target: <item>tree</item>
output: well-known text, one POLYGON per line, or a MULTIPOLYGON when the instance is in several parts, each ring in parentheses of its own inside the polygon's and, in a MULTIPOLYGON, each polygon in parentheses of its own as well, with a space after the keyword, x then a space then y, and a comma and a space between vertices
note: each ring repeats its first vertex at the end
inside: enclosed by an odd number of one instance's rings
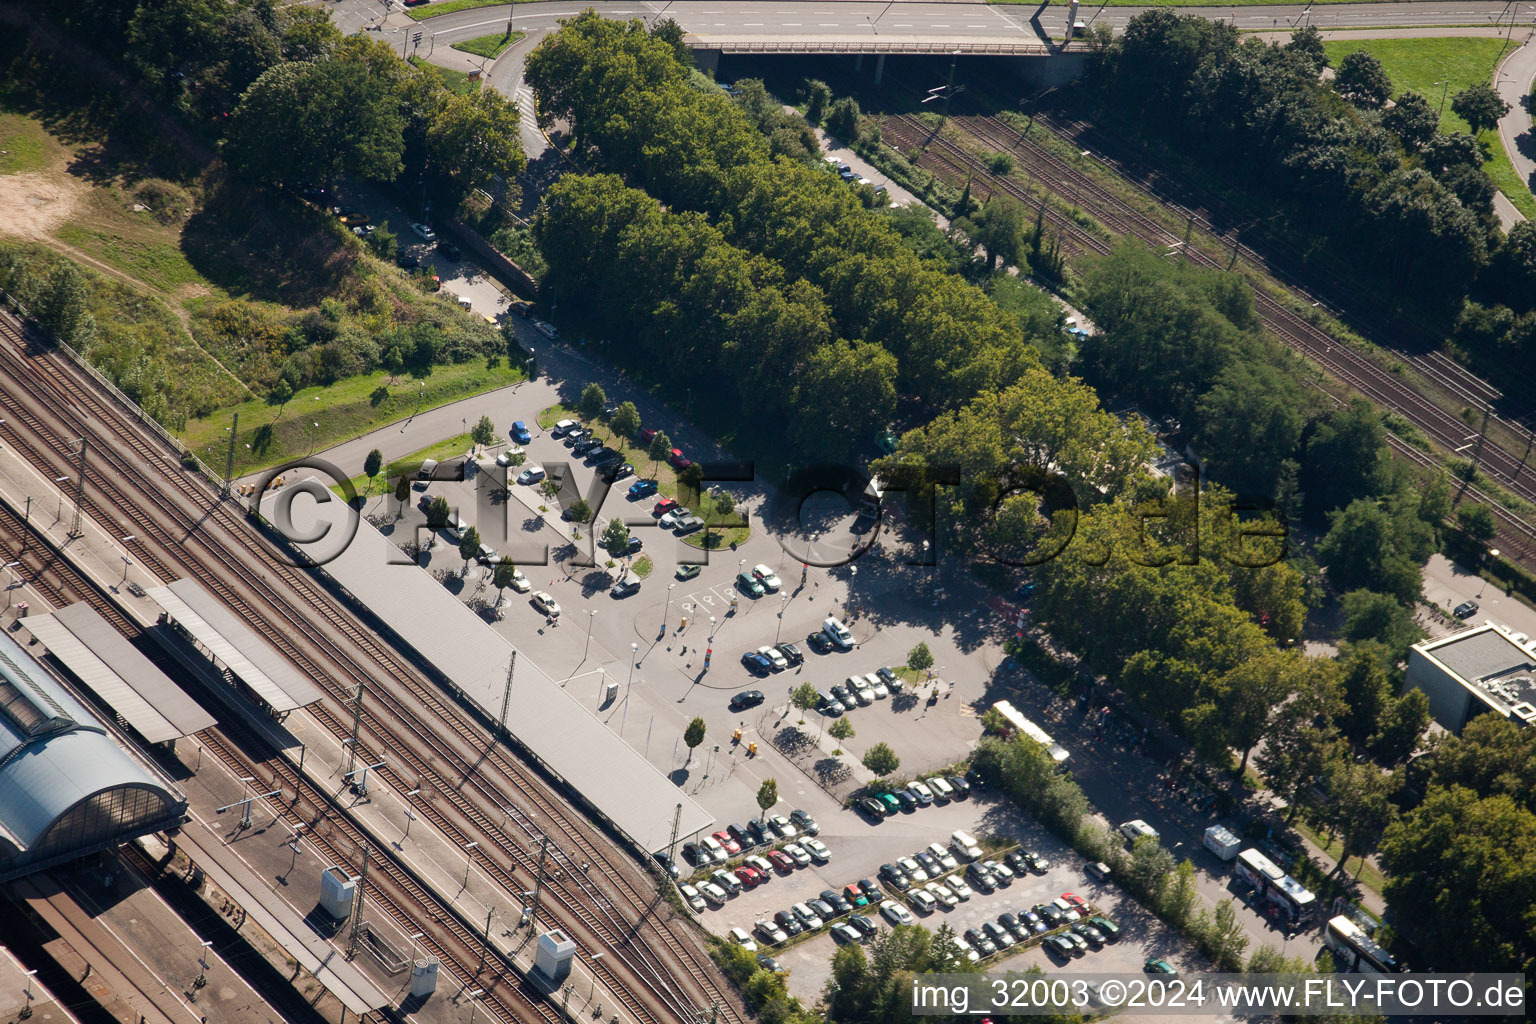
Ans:
POLYGON ((932 667, 934 663, 933 655, 925 642, 920 642, 909 651, 907 661, 907 667, 917 671, 923 671, 932 667))
POLYGON ((618 437, 633 438, 637 436, 641 426, 641 418, 636 407, 633 402, 627 400, 619 404, 610 420, 610 426, 618 437))
POLYGON ((501 600, 505 589, 514 583, 518 569, 510 557, 504 557, 496 565, 493 571, 492 583, 498 589, 498 605, 501 600))
POLYGON ((669 458, 672 447, 672 443, 666 432, 658 431, 651 440, 647 454, 653 460, 652 474, 654 478, 656 465, 669 458))
POLYGON ((1385 894, 1392 908, 1413 914, 1415 943, 1428 962, 1445 971, 1474 970, 1494 963, 1528 971, 1536 960, 1536 856, 1536 815, 1506 794, 1483 796, 1459 785, 1446 788, 1431 786, 1422 804, 1387 827, 1381 841, 1379 859, 1387 879, 1385 894))
POLYGON ((878 742, 867 751, 862 760, 862 765, 879 777, 887 777, 896 771, 900 765, 900 759, 887 743, 878 742))
POLYGON ((693 50, 686 44, 684 31, 674 18, 667 17, 656 21, 651 28, 651 36, 669 45, 678 63, 685 67, 691 67, 694 62, 693 50))
POLYGON ((400 507, 399 514, 404 516, 405 506, 411 493, 410 482, 408 476, 402 474, 397 481, 394 492, 394 496, 400 507))
POLYGON ((514 102, 495 89, 482 88, 464 95, 440 94, 426 132, 427 167, 455 201, 499 177, 507 181, 516 177, 527 164, 521 148, 519 112, 514 102))
POLYGON ((586 386, 581 395, 579 402, 578 409, 583 418, 589 421, 594 421, 602 414, 606 406, 607 398, 604 389, 598 384, 594 382, 586 386))
POLYGON ((828 731, 836 740, 843 741, 855 735, 855 730, 848 718, 843 717, 835 721, 828 731))
POLYGON ((1368 762, 1357 762, 1346 754, 1334 760, 1327 769, 1330 800, 1320 809, 1324 825, 1340 836, 1341 848, 1335 870, 1342 871, 1349 856, 1366 856, 1396 813, 1390 799, 1401 779, 1368 762))
POLYGON ((1245 934, 1243 924, 1236 918, 1233 899, 1227 898, 1218 903, 1206 937, 1206 947, 1217 971, 1234 972, 1241 970, 1244 954, 1250 941, 1245 934))
POLYGON ((1497 534, 1497 521, 1489 507, 1482 504, 1466 504, 1457 509, 1457 523, 1461 530, 1472 540, 1483 543, 1493 540, 1497 534))
POLYGON ((794 385, 793 400, 798 412, 791 426, 791 435, 807 449, 818 449, 827 457, 844 457, 886 422, 896 404, 898 367, 896 358, 877 343, 836 341, 818 348, 811 354, 794 385))
POLYGON ((447 526, 451 513, 451 509, 447 500, 442 495, 433 498, 427 506, 426 513, 428 526, 434 529, 440 529, 447 526))
POLYGON ((620 517, 616 516, 610 519, 604 530, 602 537, 603 546, 611 553, 616 555, 626 553, 630 535, 630 531, 628 527, 620 517))
POLYGON ((471 526, 463 531, 458 548, 461 557, 464 561, 464 573, 467 574, 469 563, 478 555, 480 547, 480 537, 476 528, 471 526))
POLYGON ((967 233, 973 241, 984 247, 988 256, 988 272, 996 270, 999 260, 1004 267, 1021 264, 1026 214, 1020 203, 998 196, 992 196, 969 223, 967 233))
POLYGON ((1346 55, 1341 61, 1333 81, 1334 89, 1342 96, 1357 106, 1374 109, 1382 107, 1391 95, 1391 82, 1375 56, 1364 50, 1358 50, 1346 55))
POLYGON ((1240 778, 1246 770, 1249 756, 1253 748, 1264 738, 1272 710, 1283 702, 1292 690, 1292 680, 1309 672, 1308 658, 1297 650, 1282 651, 1270 649, 1229 671, 1218 683, 1217 706, 1220 710, 1221 728, 1228 744, 1241 751, 1241 760, 1237 773, 1240 778))
POLYGON ((68 260, 61 260, 54 268, 50 276, 47 294, 42 310, 42 320, 53 332, 57 340, 77 350, 82 350, 95 336, 95 321, 88 307, 89 295, 83 275, 68 260))
POLYGON ((393 179, 402 166, 404 120, 390 82, 362 61, 335 55, 315 62, 280 63, 263 74, 244 95, 230 118, 223 143, 226 161, 239 174, 268 183, 297 182, 331 183, 344 175, 386 181, 393 179))
POLYGON ((775 779, 769 778, 763 781, 756 794, 756 800, 761 812, 765 813, 778 802, 778 787, 775 779))
POLYGON ((1399 137, 1405 148, 1415 152, 1426 147, 1438 132, 1439 116, 1436 110, 1422 94, 1412 91, 1399 95, 1394 106, 1383 113, 1382 124, 1399 137))
POLYGON ((593 517, 593 510, 585 499, 578 498, 569 508, 569 519, 573 522, 584 524, 590 521, 593 517))
POLYGON ((820 699, 816 684, 806 682, 797 687, 791 695, 791 703, 802 712, 809 712, 818 706, 820 699))
POLYGON ((1304 59, 1316 74, 1329 65, 1321 33, 1316 27, 1309 25, 1292 33, 1291 41, 1284 46, 1285 50, 1304 59))
POLYGON ((396 234, 391 231, 387 222, 375 226, 375 230, 366 236, 365 243, 368 249, 377 257, 388 262, 394 262, 398 254, 398 239, 396 234))
POLYGON ((471 440, 476 444, 483 446, 491 445, 496 439, 497 435, 495 426, 489 415, 482 415, 474 426, 471 432, 471 440))
POLYGON ((686 728, 683 739, 689 751, 688 757, 684 767, 690 766, 693 752, 704 741, 706 730, 706 724, 702 718, 696 716, 686 728))
POLYGON ((1318 548, 1318 559, 1326 567, 1330 583, 1342 590, 1367 589, 1390 594, 1403 603, 1415 602, 1423 589, 1417 564, 1399 552, 1396 525, 1388 511, 1373 501, 1361 498, 1329 515, 1330 528, 1318 548))
POLYGON ((1502 99, 1487 83, 1478 82, 1457 93, 1451 100, 1451 109, 1466 121, 1476 135, 1497 125, 1498 121, 1511 109, 1510 104, 1502 99))
POLYGON ((1384 765, 1397 765, 1407 760, 1418 747, 1421 738, 1430 721, 1428 696, 1421 689, 1411 688, 1389 702, 1380 717, 1378 730, 1369 738, 1367 747, 1373 757, 1384 765))
POLYGON ((376 448, 367 453, 363 469, 368 481, 367 491, 371 491, 372 483, 381 470, 383 462, 382 452, 376 448))
POLYGON ((813 79, 807 79, 804 85, 804 91, 806 107, 805 118, 811 125, 819 125, 825 116, 827 109, 833 98, 832 90, 824 81, 813 79))
POLYGON ((1323 776, 1334 757, 1334 750, 1340 741, 1333 720, 1344 711, 1335 669, 1324 663, 1297 687, 1295 695, 1272 714, 1264 743, 1254 759, 1273 792, 1290 805, 1290 816, 1294 815, 1314 784, 1323 776))
POLYGON ((1174 927, 1182 929, 1188 921, 1191 913, 1199 900, 1199 894, 1192 862, 1186 859, 1178 864, 1169 885, 1165 890, 1163 902, 1160 910, 1162 914, 1174 927))
POLYGON ((1405 656, 1409 646, 1423 638, 1423 632, 1414 621, 1413 612, 1390 595, 1361 589, 1346 592, 1340 600, 1345 619, 1342 636, 1351 641, 1376 640, 1384 646, 1394 661, 1405 656))
POLYGON ((1157 838, 1152 836, 1141 836, 1135 841, 1124 875, 1125 882, 1133 891, 1141 894, 1146 904, 1154 908, 1162 905, 1176 865, 1173 856, 1161 846, 1157 838))
POLYGON ((835 100, 829 105, 825 119, 825 128, 831 136, 849 145, 856 143, 859 137, 859 124, 862 114, 857 100, 850 96, 845 96, 835 100))

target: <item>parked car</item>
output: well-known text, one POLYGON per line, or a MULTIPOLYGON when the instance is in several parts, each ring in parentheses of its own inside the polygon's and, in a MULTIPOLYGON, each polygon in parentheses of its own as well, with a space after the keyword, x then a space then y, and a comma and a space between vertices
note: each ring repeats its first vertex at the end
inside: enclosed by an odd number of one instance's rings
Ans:
POLYGON ((997 952, 997 947, 984 932, 976 928, 970 928, 965 931, 963 937, 981 956, 987 956, 997 952))
POLYGON ((705 901, 697 889, 693 885, 684 884, 679 886, 679 890, 688 906, 697 913, 701 913, 706 907, 705 901))
POLYGON ((811 859, 807 851, 797 844, 791 843, 783 847, 783 852, 792 859, 796 867, 802 868, 810 865, 811 859))
POLYGON ((1107 941, 1114 941, 1119 938, 1121 929, 1115 922, 1101 915, 1096 915, 1088 918, 1088 923, 1104 935, 1107 941))
POLYGON ((571 454, 576 457, 582 457, 595 450, 602 447, 602 442, 595 438, 590 437, 582 439, 578 439, 571 446, 571 454))
MULTIPOLYGON (((962 799, 968 797, 971 789, 970 785, 964 777, 956 775, 957 776, 950 776, 948 780, 955 793, 955 796, 962 799)), ((891 691, 895 692, 894 686, 891 691)))
POLYGON ((798 835, 799 831, 788 818, 782 815, 771 815, 763 818, 775 831, 781 838, 793 838, 798 835))
POLYGON ((1076 951, 1075 945, 1063 935, 1059 934, 1047 937, 1042 944, 1049 954, 1063 960, 1070 960, 1076 951))
POLYGON ((423 241, 430 243, 435 242, 437 238, 435 231, 425 224, 412 222, 410 225, 412 232, 423 241))
POLYGON ((994 859, 989 859, 982 862, 991 875, 994 882, 1000 886, 1006 886, 1011 884, 1015 874, 1012 869, 994 859))
POLYGON ((513 422, 510 433, 513 440, 520 445, 526 445, 531 443, 531 434, 525 421, 518 420, 513 422))
POLYGON ((758 648, 757 653, 768 660, 774 671, 782 671, 788 668, 788 661, 776 648, 767 645, 758 648))
POLYGON ((462 254, 458 247, 450 243, 439 241, 436 247, 436 251, 441 254, 444 258, 452 262, 459 262, 462 258, 462 254))
POLYGON ((1075 922, 1071 927, 1071 931, 1086 941, 1090 947, 1097 948, 1103 946, 1106 940, 1104 934, 1087 921, 1075 922))
POLYGON ((685 456, 681 450, 677 448, 673 448, 668 456, 668 462, 676 469, 684 469, 693 464, 692 461, 685 456))
POLYGON ((941 905, 947 909, 951 909, 958 905, 958 899, 950 889, 940 882, 929 882, 923 888, 941 905))
POLYGON ((1082 917, 1087 917, 1089 913, 1089 909, 1085 901, 1080 897, 1070 892, 1062 893, 1061 899, 1065 902, 1082 917))
POLYGON ((756 959, 759 966, 776 974, 783 974, 785 972, 778 962, 772 957, 767 955, 759 954, 756 959))
POLYGON ((982 929, 987 936, 999 950, 1007 949, 1017 941, 1012 932, 997 922, 989 920, 983 923, 982 929))
POLYGON ((921 806, 928 806, 934 803, 934 797, 932 792, 922 781, 914 781, 908 785, 907 790, 921 806))
POLYGON ((872 820, 877 822, 884 819, 887 813, 885 807, 877 800, 866 797, 858 800, 855 807, 872 820))
POLYGON ((739 850, 749 849, 756 845, 745 826, 738 824, 731 824, 726 831, 732 840, 738 844, 739 850))
POLYGON ((872 918, 863 914, 852 914, 847 923, 862 933, 865 938, 871 937, 879 931, 879 926, 872 918))
POLYGON ((758 948, 756 943, 746 931, 738 927, 729 930, 729 937, 736 944, 742 948, 750 952, 755 952, 758 948))
POLYGON ((1033 931, 1027 922, 1021 920, 1014 914, 1006 912, 998 916, 998 923, 1008 930, 1015 942, 1020 942, 1032 937, 1033 931))
POLYGON ((819 826, 813 817, 801 809, 794 809, 789 816, 790 820, 800 831, 810 835, 816 835, 820 831, 819 826))
POLYGON ((915 922, 914 916, 907 908, 892 900, 886 900, 880 904, 880 914, 893 926, 910 925, 915 922))
POLYGON ((832 907, 835 917, 851 911, 853 904, 844 896, 831 889, 825 889, 819 895, 821 900, 832 907))
POLYGON ((727 894, 722 888, 710 881, 699 882, 697 888, 706 901, 716 906, 723 906, 727 900, 727 894))
POLYGON ((690 514, 677 521, 675 528, 676 536, 685 536, 704 528, 705 524, 704 520, 699 516, 690 514))
POLYGON ((1034 934, 1042 934, 1050 930, 1050 926, 1037 910, 1031 909, 1019 911, 1018 918, 1021 924, 1027 926, 1034 934))
POLYGON ((823 923, 822 919, 814 913, 808 905, 804 902, 794 904, 791 909, 805 928, 812 930, 822 927, 823 923))
POLYGON ((752 854, 743 858, 744 866, 753 868, 758 871, 761 876, 760 882, 765 882, 771 879, 773 871, 773 867, 770 861, 762 855, 752 854))
POLYGON ((893 863, 887 863, 880 866, 880 876, 893 888, 900 892, 904 892, 911 887, 911 880, 909 876, 893 863))
POLYGON ((540 466, 526 466, 516 479, 519 484, 529 485, 543 480, 545 476, 545 470, 540 466))
POLYGON ((805 837, 798 842, 811 856, 818 863, 827 863, 830 859, 830 849, 818 839, 811 837, 805 837))
POLYGON ((1095 880, 1101 882, 1107 882, 1111 876, 1111 868, 1106 864, 1102 862, 1092 862, 1085 865, 1085 873, 1095 880))
POLYGON ((924 914, 934 913, 938 905, 936 900, 932 894, 921 888, 916 888, 911 891, 908 897, 917 911, 924 914))
POLYGON ((806 928, 804 923, 793 911, 782 910, 775 913, 773 920, 775 924, 791 937, 801 934, 806 928))
POLYGON ((1166 959, 1160 958, 1150 958, 1144 962, 1143 970, 1147 973, 1154 974, 1162 974, 1170 976, 1176 976, 1177 972, 1171 964, 1166 959))
POLYGON ((1117 829, 1125 838, 1128 846, 1133 846, 1137 840, 1143 837, 1150 837, 1155 840, 1160 839, 1159 832, 1142 819, 1136 819, 1121 824, 1117 829))
POLYGON ((633 465, 626 463, 610 462, 602 471, 601 478, 604 482, 613 484, 634 474, 633 465))
POLYGON ((534 593, 531 601, 535 609, 549 617, 556 618, 560 617, 560 607, 553 597, 546 592, 540 591, 534 593))
POLYGON ((763 875, 759 870, 750 866, 744 865, 733 872, 744 889, 754 888, 766 880, 768 876, 763 875))
MULTIPOLYGON (((773 922, 764 919, 756 922, 754 928, 760 939, 769 944, 775 945, 785 942, 788 937, 787 933, 773 922)), ((776 970, 776 965, 770 970, 776 970)), ((760 956, 759 961, 763 960, 760 956)))
POLYGON ((786 853, 781 850, 774 850, 768 854, 768 858, 778 870, 786 874, 792 872, 796 866, 794 860, 786 853))
POLYGON ((702 566, 695 564, 685 564, 679 566, 676 572, 676 578, 680 581, 687 581, 695 578, 702 572, 702 566))
POLYGON ((834 942, 840 945, 861 942, 863 938, 862 932, 847 923, 838 923, 831 928, 830 932, 834 942))
POLYGON ((751 574, 757 579, 768 592, 777 592, 782 586, 781 580, 766 564, 758 564, 751 569, 751 574))
POLYGON ((789 642, 780 642, 775 645, 776 649, 783 655, 789 665, 793 666, 797 666, 803 663, 804 659, 803 655, 795 645, 789 642))
POLYGON ((897 868, 914 883, 926 882, 929 877, 924 867, 913 858, 901 858, 896 863, 897 868))
POLYGON ((958 864, 956 857, 950 848, 938 843, 931 843, 926 849, 942 866, 944 870, 953 870, 958 864))
POLYGON ((822 632, 818 632, 807 635, 807 645, 815 652, 821 654, 827 653, 833 649, 832 641, 822 632))
POLYGON ((1479 609, 1479 605, 1477 601, 1469 599, 1456 606, 1454 610, 1454 614, 1457 618, 1466 619, 1475 614, 1479 609))
POLYGON ((755 651, 749 651, 742 656, 742 662, 754 675, 763 676, 771 674, 772 670, 772 663, 760 653, 755 651))
POLYGON ((641 499, 657 493, 658 486, 655 480, 636 480, 627 490, 628 499, 632 501, 641 499))
POLYGON ((858 888, 866 897, 870 904, 876 904, 882 901, 885 897, 883 892, 873 880, 866 878, 861 878, 857 884, 858 888))

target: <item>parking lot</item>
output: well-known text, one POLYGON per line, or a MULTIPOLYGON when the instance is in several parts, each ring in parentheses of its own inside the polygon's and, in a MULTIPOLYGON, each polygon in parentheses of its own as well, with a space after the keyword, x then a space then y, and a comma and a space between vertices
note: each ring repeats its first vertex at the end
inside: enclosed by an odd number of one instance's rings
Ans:
MULTIPOLYGON (((1182 827, 1148 800, 1149 787, 1126 782, 1155 774, 1132 753, 1096 743, 1074 720, 1054 724, 1041 709, 1050 696, 1018 670, 1004 671, 997 644, 1014 629, 1018 607, 983 591, 940 555, 928 566, 900 520, 885 523, 878 548, 848 566, 808 566, 804 584, 797 563, 804 544, 815 544, 822 556, 860 538, 850 509, 813 509, 814 521, 785 524, 761 483, 728 484, 752 519, 753 535, 736 551, 700 552, 652 525, 651 500, 627 502, 622 480, 597 512, 601 520, 618 512, 634 529, 656 567, 635 595, 619 601, 607 596, 612 576, 602 564, 584 568, 571 561, 571 524, 535 510, 544 498, 535 487, 488 488, 475 479, 431 484, 477 526, 486 542, 519 562, 535 590, 548 590, 564 609, 558 626, 550 629, 525 594, 510 594, 497 628, 582 699, 614 730, 714 814, 719 828, 757 816, 754 793, 765 778, 778 781, 781 811, 802 806, 819 820, 832 861, 773 881, 703 915, 710 929, 750 928, 759 915, 875 874, 880 866, 963 827, 979 834, 1012 835, 1043 849, 1054 863, 1051 873, 921 920, 953 920, 962 932, 978 920, 1067 890, 1087 896, 1080 864, 1037 826, 985 797, 904 814, 872 826, 843 806, 843 797, 871 775, 857 762, 871 744, 886 741, 903 760, 898 775, 923 773, 965 758, 980 736, 979 713, 1003 696, 1042 723, 1074 754, 1069 766, 1113 822, 1139 816, 1154 822, 1176 853, 1193 853, 1206 901, 1228 896, 1229 869, 1198 849, 1198 821, 1182 827), (789 707, 788 694, 806 680, 823 689, 884 666, 900 666, 919 640, 933 649, 935 683, 848 713, 857 735, 839 742, 825 731, 834 720, 789 707), (794 641, 805 655, 805 664, 757 678, 741 664, 741 655, 778 639, 794 641), (854 633, 855 649, 816 655, 803 641, 830 614, 841 615, 854 633), (752 599, 733 586, 738 570, 764 562, 784 580, 781 592, 752 599), (765 692, 765 703, 744 713, 730 710, 730 695, 748 688, 765 692), (681 744, 682 733, 695 715, 707 722, 706 742, 692 752, 681 744), (697 578, 678 582, 672 574, 680 561, 707 561, 697 578), (602 695, 610 681, 619 685, 619 699, 608 704, 602 695)), ((493 418, 503 439, 514 418, 525 421, 534 435, 526 446, 529 464, 567 463, 573 494, 593 495, 596 472, 536 425, 540 410, 575 397, 594 378, 608 389, 610 403, 634 398, 645 421, 680 439, 696 432, 578 355, 547 345, 549 375, 524 385, 493 418)), ((1127 905, 1121 946, 1079 958, 1057 970, 1089 969, 1095 961, 1140 945, 1134 964, 1179 948, 1160 928, 1127 905)), ((429 555, 428 566, 465 600, 490 599, 489 568, 472 565, 466 576, 456 549, 445 541, 429 555)), ((825 977, 831 941, 824 936, 785 953, 795 992, 814 997, 825 977)), ((1281 946, 1285 939, 1258 915, 1240 905, 1239 916, 1254 943, 1281 946)), ((693 458, 721 458, 695 435, 684 447, 693 458)), ((1317 948, 1315 934, 1290 941, 1291 956, 1317 948)), ((1045 959, 1032 951, 1009 958, 1009 965, 1045 959)))

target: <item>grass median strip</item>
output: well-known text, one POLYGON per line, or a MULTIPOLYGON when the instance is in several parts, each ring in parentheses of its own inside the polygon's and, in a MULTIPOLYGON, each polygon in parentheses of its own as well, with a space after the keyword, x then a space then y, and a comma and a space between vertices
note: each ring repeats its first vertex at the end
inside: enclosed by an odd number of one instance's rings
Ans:
POLYGON ((439 16, 477 8, 509 5, 511 0, 444 0, 444 2, 434 3, 407 9, 407 15, 418 22, 439 16))
POLYGON ((520 31, 513 31, 505 33, 494 33, 451 44, 453 49, 492 59, 499 57, 507 48, 525 37, 525 33, 520 31))

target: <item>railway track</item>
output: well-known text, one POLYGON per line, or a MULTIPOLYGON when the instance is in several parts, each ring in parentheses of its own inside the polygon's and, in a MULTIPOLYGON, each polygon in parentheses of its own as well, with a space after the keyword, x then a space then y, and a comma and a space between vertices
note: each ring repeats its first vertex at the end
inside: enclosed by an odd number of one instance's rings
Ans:
MULTIPOLYGON (((1349 373, 1372 389, 1364 392, 1410 420, 1437 442, 1454 451, 1468 432, 1468 424, 1440 407, 1350 347, 1261 292, 1254 293, 1269 328, 1332 371, 1349 373)), ((1490 407, 1505 397, 1502 392, 1441 352, 1409 353, 1382 346, 1441 389, 1478 413, 1490 409, 1490 419, 1517 437, 1524 435, 1527 441, 1520 456, 1490 438, 1485 441, 1481 466, 1502 484, 1528 500, 1536 501, 1536 470, 1526 458, 1532 431, 1492 411, 1490 407)), ((965 131, 1020 158, 1035 174, 1057 175, 1097 201, 1092 212, 1108 225, 1158 245, 1169 245, 1183 240, 1163 224, 1131 206, 1080 169, 1026 138, 1021 144, 1018 132, 992 116, 964 116, 953 119, 965 131)), ((1144 184, 1149 175, 1128 173, 1112 159, 1096 152, 1096 157, 1112 166, 1139 192, 1216 238, 1224 234, 1208 208, 1183 205, 1153 184, 1144 184)), ((1236 245, 1238 255, 1288 287, 1300 300, 1309 301, 1343 321, 1349 314, 1309 292, 1286 267, 1239 241, 1236 245)), ((1045 115, 1037 120, 1074 144, 1085 138, 1103 141, 1102 135, 1082 121, 1060 123, 1045 115)), ((1191 245, 1186 250, 1191 259, 1205 266, 1220 266, 1220 260, 1191 245)))
MULTIPOLYGON (((1380 405, 1395 410, 1434 441, 1452 451, 1469 446, 1468 425, 1421 398, 1406 385, 1345 345, 1335 344, 1332 338, 1262 291, 1254 291, 1255 307, 1266 327, 1295 349, 1380 405)), ((954 117, 983 143, 1021 158, 1038 181, 1071 185, 1073 198, 1110 231, 1140 238, 1155 246, 1169 247, 1184 241, 1175 232, 1123 200, 1078 169, 1029 142, 1022 150, 1016 142, 1020 133, 991 117, 954 117)), ((916 162, 958 181, 970 180, 972 185, 1037 207, 1044 194, 1033 192, 1005 176, 993 175, 981 160, 952 141, 936 134, 913 115, 887 115, 882 122, 882 137, 908 152, 921 151, 916 162)), ((1500 550, 1527 568, 1536 568, 1536 528, 1473 486, 1462 492, 1488 504, 1498 520, 1500 550)), ((1536 501, 1536 474, 1524 457, 1517 459, 1485 440, 1477 465, 1506 484, 1526 497, 1536 501)), ((1088 228, 1046 204, 1044 218, 1059 234, 1069 257, 1110 252, 1111 245, 1088 228)), ((1420 466, 1435 465, 1434 461, 1400 438, 1392 436, 1393 448, 1420 466)), ((1221 269, 1219 262, 1193 246, 1184 246, 1185 255, 1198 265, 1221 269)), ((1457 365, 1442 355, 1431 363, 1457 365)))
POLYGON ((384 777, 403 790, 426 786, 445 798, 427 807, 437 826, 451 835, 483 835, 480 849, 500 859, 491 866, 506 878, 520 867, 532 873, 536 860, 517 834, 495 824, 478 806, 522 806, 554 827, 561 859, 593 864, 605 884, 569 870, 550 889, 552 914, 583 946, 605 948, 596 972, 641 1022, 692 1018, 700 1004, 720 1004, 728 1021, 740 1018, 696 944, 666 912, 655 914, 650 878, 548 792, 534 771, 496 747, 484 758, 485 736, 450 706, 436 687, 341 608, 313 579, 276 561, 234 509, 183 470, 165 447, 135 429, 133 414, 80 381, 77 370, 55 356, 29 357, 17 323, 0 319, 0 370, 27 384, 30 402, 19 403, 16 418, 36 442, 17 444, 53 472, 70 472, 66 448, 78 417, 84 416, 130 447, 130 457, 107 445, 93 445, 86 483, 86 511, 146 538, 141 563, 166 580, 189 574, 236 609, 329 692, 319 717, 338 737, 351 735, 341 724, 359 683, 366 688, 374 742, 387 762, 384 777), (273 576, 293 592, 289 597, 270 581, 273 576))

